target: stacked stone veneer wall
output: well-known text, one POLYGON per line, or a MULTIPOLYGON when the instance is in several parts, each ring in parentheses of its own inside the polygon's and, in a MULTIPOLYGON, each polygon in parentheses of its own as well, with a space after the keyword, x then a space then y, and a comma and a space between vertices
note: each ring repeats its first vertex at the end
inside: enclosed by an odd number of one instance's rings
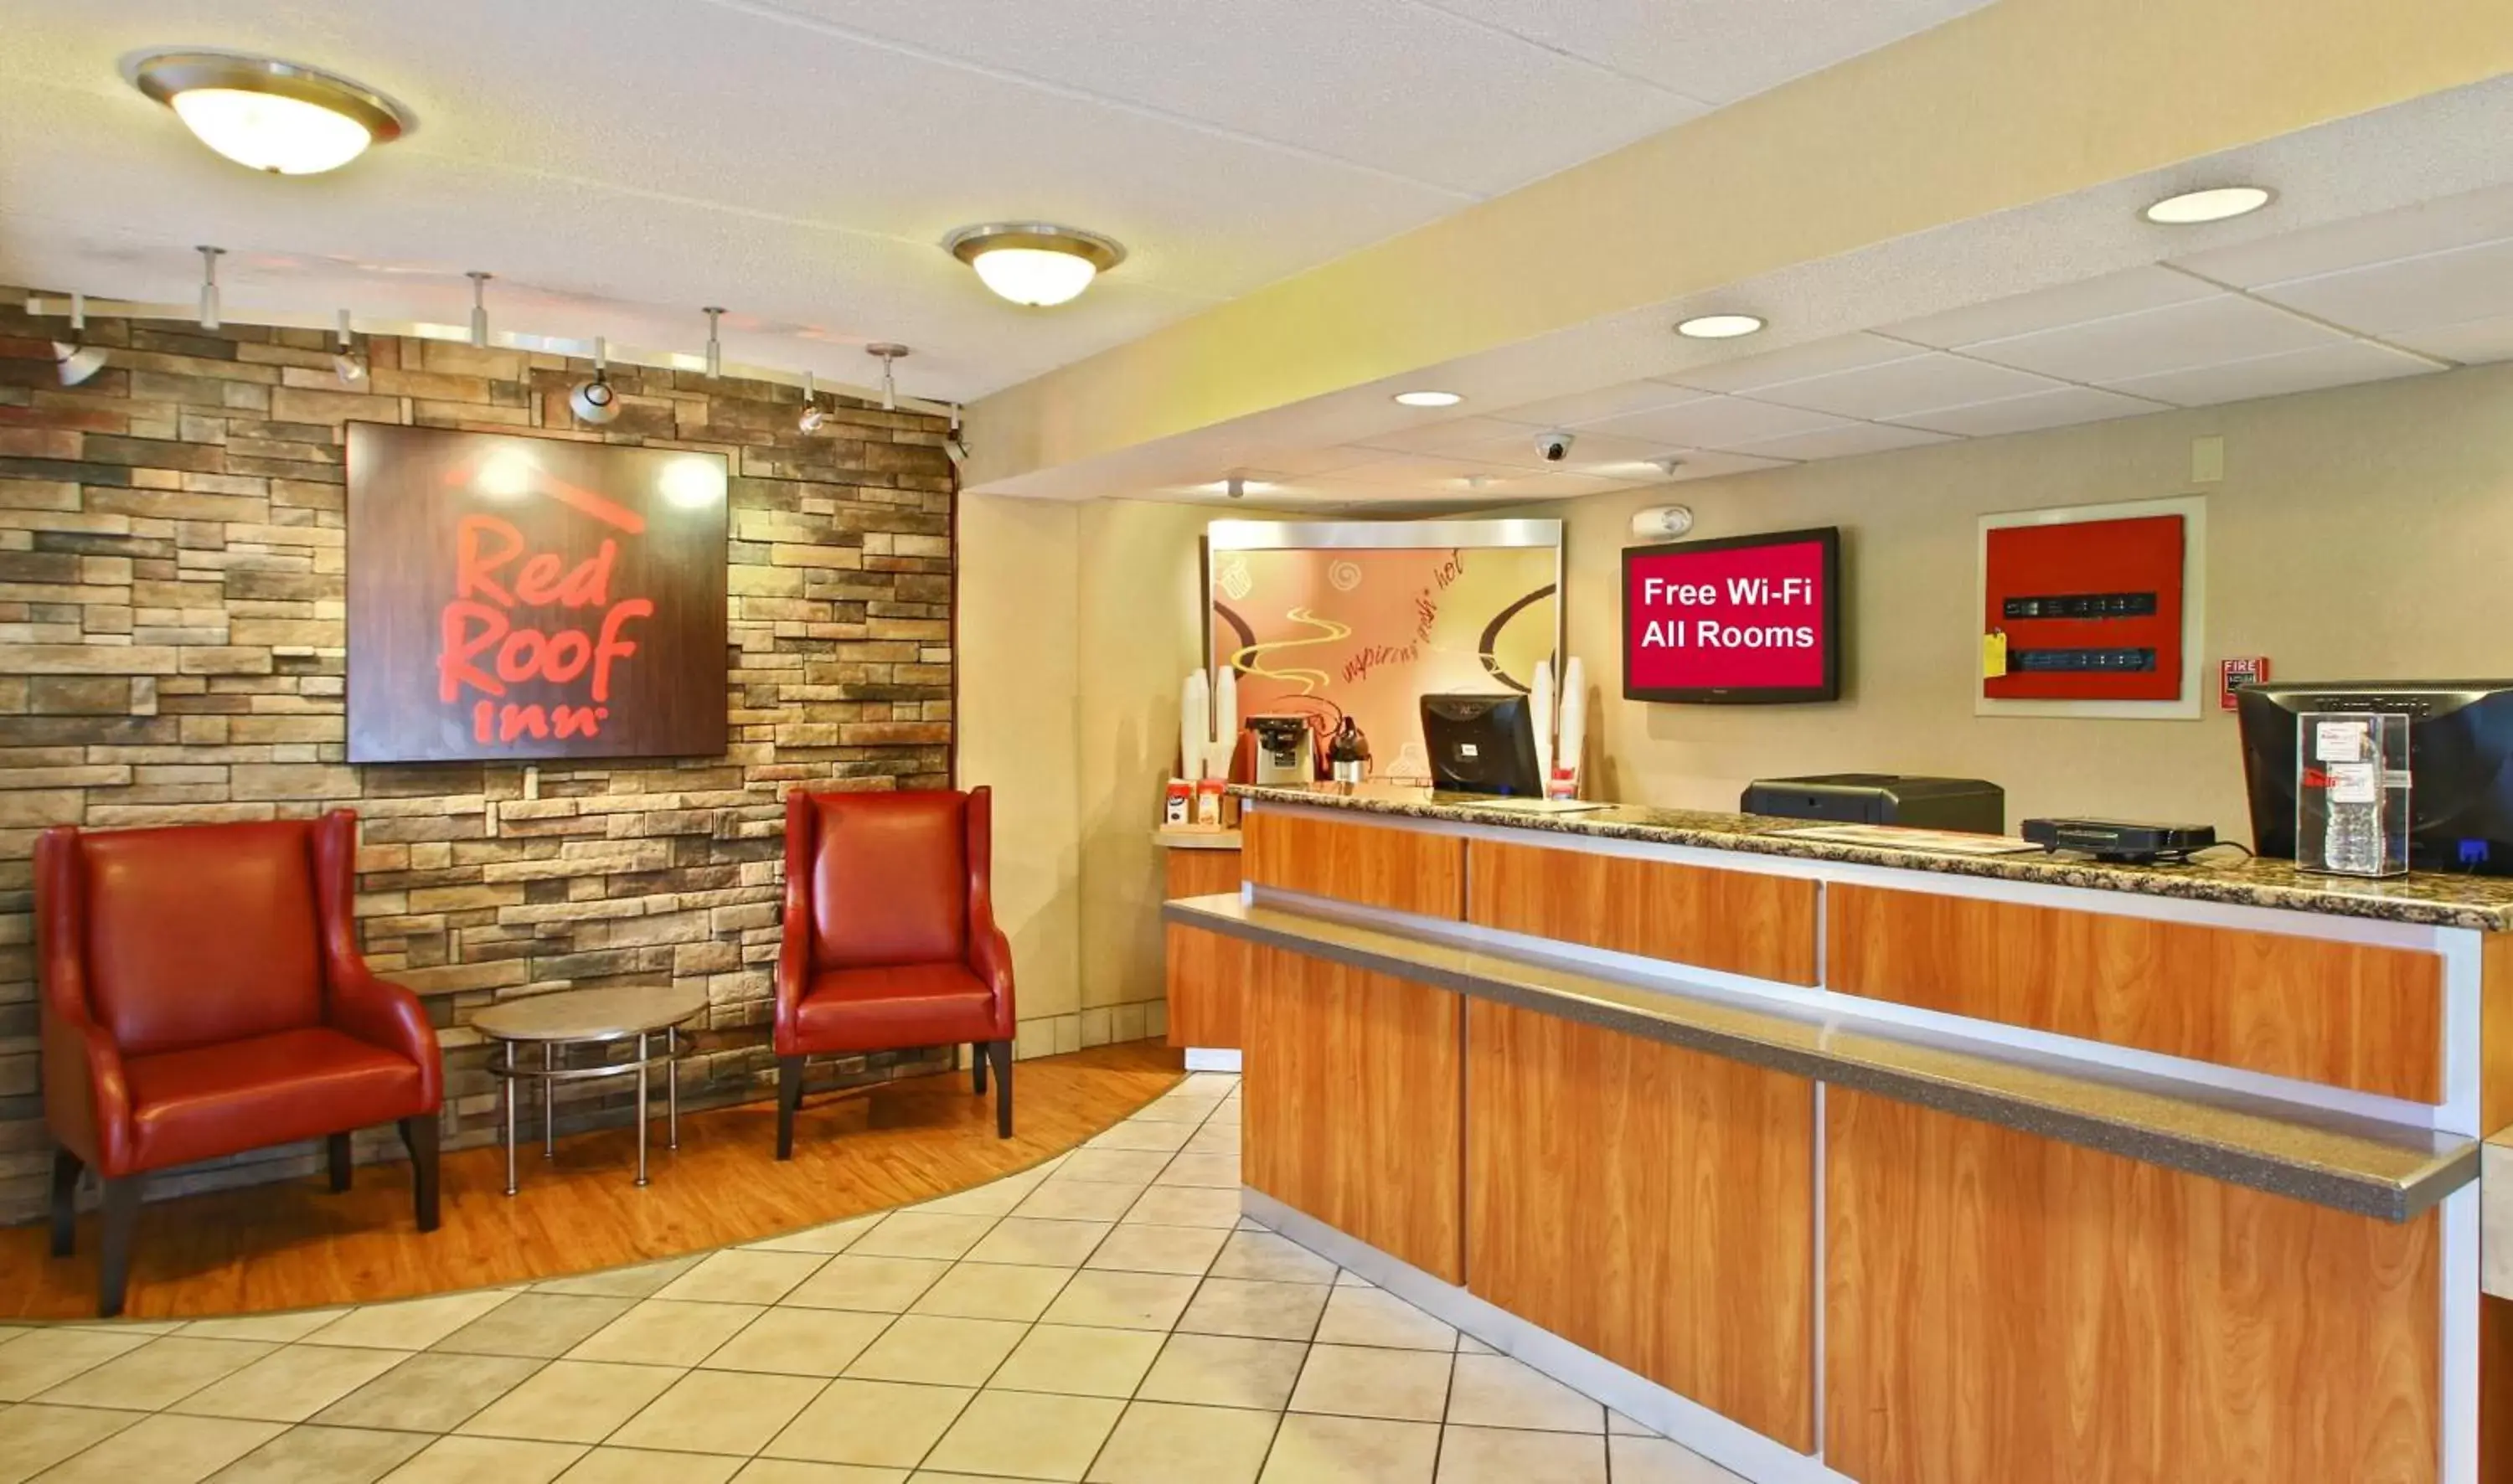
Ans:
MULTIPOLYGON (((598 434, 572 421, 565 392, 590 366, 560 357, 378 336, 366 384, 344 389, 321 332, 236 326, 214 332, 178 323, 92 320, 88 339, 113 349, 109 369, 75 389, 58 386, 49 341, 62 322, 28 318, 22 290, 0 290, 0 1222, 40 1210, 50 1162, 39 1089, 29 856, 37 830, 65 822, 95 829, 303 816, 345 804, 363 819, 359 909, 370 962, 424 997, 448 1049, 450 1144, 492 1140, 498 1100, 468 1017, 499 999, 571 987, 669 983, 708 994, 702 1054, 684 1071, 684 1101, 704 1104, 762 1093, 781 875, 781 797, 789 787, 943 787, 952 765, 952 479, 937 420, 846 403, 817 436, 798 433, 795 388, 680 371, 615 370, 626 411, 598 434), (720 758, 569 765, 442 764, 351 767, 344 762, 343 424, 355 420, 508 431, 716 450, 730 454, 730 753, 720 758)), ((311 1169, 320 1152, 300 1145, 169 1177, 151 1192, 282 1177, 311 1169)), ((607 1081, 562 1111, 561 1127, 627 1115, 622 1082, 607 1081)), ((946 1050, 840 1063, 841 1081, 945 1066, 946 1050)), ((386 1132, 361 1152, 398 1154, 386 1132)))

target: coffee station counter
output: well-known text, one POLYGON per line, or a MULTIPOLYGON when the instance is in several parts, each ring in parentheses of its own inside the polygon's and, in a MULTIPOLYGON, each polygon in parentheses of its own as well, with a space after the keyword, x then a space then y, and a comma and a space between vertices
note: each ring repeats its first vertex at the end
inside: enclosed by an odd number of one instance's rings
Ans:
POLYGON ((2481 1299, 2480 1137, 2513 1120, 2513 886, 2475 878, 2337 882, 2271 862, 2126 868, 2016 855, 1945 855, 1783 835, 1804 822, 1627 807, 1555 815, 1405 789, 1243 787, 1241 889, 1166 905, 1171 957, 1239 996, 1228 1015, 1245 1054, 1245 1210, 1497 1347, 1572 1382, 1753 1480, 1937 1484, 2023 1478, 2477 1480, 2513 1465, 2480 1416, 2513 1416, 2503 1301, 2481 1299))

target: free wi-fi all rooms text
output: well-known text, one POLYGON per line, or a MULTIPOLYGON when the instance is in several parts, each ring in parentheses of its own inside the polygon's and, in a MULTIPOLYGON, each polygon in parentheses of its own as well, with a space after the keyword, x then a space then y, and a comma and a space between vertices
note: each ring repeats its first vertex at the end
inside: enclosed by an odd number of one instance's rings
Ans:
MULTIPOLYGON (((1753 610, 1769 607, 1814 606, 1817 600, 1815 580, 1804 577, 1735 576, 1723 584, 1675 582, 1655 576, 1642 579, 1640 595, 1644 608, 1718 606, 1753 610)), ((1718 617, 1649 618, 1638 639, 1642 648, 1761 649, 1816 647, 1818 638, 1814 624, 1741 624, 1718 617)))

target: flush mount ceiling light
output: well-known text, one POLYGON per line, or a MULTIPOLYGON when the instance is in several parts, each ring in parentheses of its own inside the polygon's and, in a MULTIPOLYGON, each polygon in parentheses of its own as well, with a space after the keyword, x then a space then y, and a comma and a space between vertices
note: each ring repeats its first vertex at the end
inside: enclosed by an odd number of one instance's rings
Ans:
POLYGON ((1445 408, 1458 405, 1463 399, 1461 395, 1454 392, 1437 390, 1415 390, 1394 394, 1392 400, 1401 405, 1416 408, 1445 408))
POLYGON ((140 57, 128 66, 128 79, 146 96, 169 106, 195 136, 214 151, 250 169, 280 175, 317 174, 344 166, 373 144, 390 141, 415 127, 410 114, 388 98, 350 80, 312 68, 268 58, 197 51, 167 51, 140 57))
POLYGON ((2147 207, 2142 214, 2148 221, 2170 225, 2201 224, 2224 220, 2251 214, 2270 204, 2274 197, 2272 191, 2258 186, 2239 185, 2186 191, 2162 199, 2147 207))
POLYGON ((1045 223, 1017 222, 980 224, 952 232, 942 243, 947 252, 972 266, 989 290, 1016 304, 1047 306, 1065 303, 1082 293, 1100 272, 1113 268, 1127 256, 1122 245, 1092 232, 1045 223))
POLYGON ((1676 332, 1687 337, 1700 339, 1724 339, 1750 335, 1765 328, 1766 322, 1758 316, 1738 313, 1725 313, 1694 317, 1680 322, 1676 328, 1676 332))

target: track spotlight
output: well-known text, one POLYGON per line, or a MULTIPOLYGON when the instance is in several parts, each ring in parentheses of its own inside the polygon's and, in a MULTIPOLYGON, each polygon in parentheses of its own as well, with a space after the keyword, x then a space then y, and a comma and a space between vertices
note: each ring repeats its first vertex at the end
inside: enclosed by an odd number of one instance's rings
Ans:
POLYGON ((818 402, 815 374, 807 370, 803 384, 804 408, 797 421, 798 430, 805 435, 818 434, 825 423, 827 414, 818 402))
POLYGON ((616 390, 607 379, 607 337, 597 337, 595 343, 595 370, 591 377, 570 389, 569 406, 578 420, 596 426, 609 424, 617 418, 621 410, 616 390))
POLYGON ((199 298, 199 311, 198 322, 201 329, 215 331, 220 329, 220 300, 216 279, 216 262, 225 250, 212 246, 200 246, 195 250, 202 255, 204 266, 204 277, 199 298))
POLYGON ((722 358, 719 334, 720 319, 725 310, 717 306, 708 306, 701 311, 707 316, 709 329, 705 351, 705 373, 711 378, 720 378, 722 374, 722 358))
POLYGON ((961 430, 961 407, 955 403, 951 409, 950 431, 943 445, 944 450, 955 469, 965 466, 971 456, 969 446, 961 430))
POLYGON ((55 340, 52 345, 60 382, 65 386, 74 386, 89 380, 105 366, 108 356, 104 348, 83 345, 85 327, 84 293, 74 293, 71 296, 70 322, 71 337, 66 341, 55 340))
POLYGON ((473 304, 470 317, 468 342, 473 348, 486 349, 490 347, 489 320, 485 306, 485 284, 494 276, 486 271, 472 270, 465 273, 473 285, 473 304))
POLYGON ((910 348, 902 344, 887 342, 876 342, 866 346, 866 353, 880 359, 883 364, 882 381, 883 391, 882 407, 884 410, 897 411, 897 396, 894 373, 896 361, 911 354, 910 348))
POLYGON ((354 386, 364 382, 368 372, 367 359, 355 350, 352 336, 350 312, 344 308, 338 312, 337 341, 333 362, 337 379, 345 386, 354 386))

